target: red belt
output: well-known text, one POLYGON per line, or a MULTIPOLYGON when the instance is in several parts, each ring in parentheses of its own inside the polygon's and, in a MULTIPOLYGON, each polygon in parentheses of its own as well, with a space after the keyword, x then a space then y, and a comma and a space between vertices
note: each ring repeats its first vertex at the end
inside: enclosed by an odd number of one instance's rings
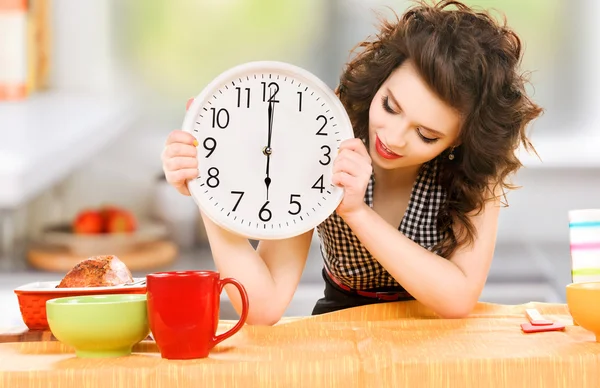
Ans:
POLYGON ((387 301, 395 301, 401 298, 409 298, 411 297, 409 293, 405 291, 389 292, 373 292, 358 290, 353 289, 345 285, 333 276, 326 265, 324 267, 330 280, 337 286, 341 289, 364 297, 377 299, 387 301))

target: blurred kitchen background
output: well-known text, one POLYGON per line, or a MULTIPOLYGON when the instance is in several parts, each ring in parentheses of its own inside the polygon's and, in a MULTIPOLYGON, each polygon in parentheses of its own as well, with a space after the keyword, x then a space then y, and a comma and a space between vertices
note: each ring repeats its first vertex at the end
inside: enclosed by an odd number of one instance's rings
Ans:
MULTIPOLYGON (((194 200, 179 195, 163 182, 160 155, 168 133, 182 124, 187 98, 197 95, 211 79, 232 66, 252 60, 281 60, 309 69, 333 89, 354 45, 376 30, 377 13, 390 18, 390 7, 400 14, 411 2, 400 0, 209 0, 183 1, 159 0, 0 0, 0 327, 22 324, 13 288, 31 282, 61 279, 72 264, 88 252, 109 253, 83 237, 68 235, 58 226, 71 225, 80 211, 109 204, 125 209, 137 219, 140 244, 119 255, 137 276, 163 269, 214 269, 194 200)), ((595 0, 466 0, 466 4, 495 8, 522 37, 525 49, 523 69, 530 71, 532 97, 547 110, 532 128, 532 139, 540 156, 521 154, 525 166, 514 179, 522 188, 508 195, 509 206, 501 212, 497 247, 492 269, 481 300, 495 303, 564 302, 564 286, 571 281, 567 211, 572 208, 600 208, 600 112, 600 49, 600 3, 595 0)), ((286 315, 309 315, 316 300, 322 295, 321 262, 316 238, 301 284, 286 315)), ((223 296, 222 318, 237 317, 223 296)))

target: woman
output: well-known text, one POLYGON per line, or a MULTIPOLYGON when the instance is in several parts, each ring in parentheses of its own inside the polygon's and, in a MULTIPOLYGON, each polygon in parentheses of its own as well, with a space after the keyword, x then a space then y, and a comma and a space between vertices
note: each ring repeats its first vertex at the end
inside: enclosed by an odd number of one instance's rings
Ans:
MULTIPOLYGON (((356 137, 343 143, 333 165, 333 183, 344 188, 344 196, 336 211, 317 228, 321 243, 324 263, 325 294, 312 313, 318 314, 366 304, 415 298, 444 318, 462 317, 470 313, 477 302, 485 283, 494 251, 501 197, 512 187, 506 179, 522 165, 513 152, 522 144, 527 148, 531 146, 525 134, 526 126, 543 111, 526 96, 523 76, 517 72, 522 53, 518 35, 483 12, 477 12, 456 1, 443 1, 435 5, 418 4, 408 9, 395 23, 383 22, 377 38, 359 43, 357 55, 345 67, 337 92, 351 119, 356 137)), ((203 216, 215 262, 222 275, 240 280, 248 291, 251 306, 247 322, 251 324, 273 324, 280 319, 294 294, 307 258, 313 231, 285 240, 261 241, 255 251, 247 240, 222 229, 203 216)), ((164 170, 168 181, 183 194, 190 195, 184 182, 198 175, 194 136, 181 131, 173 131, 168 138, 162 157, 164 170)), ((236 292, 230 292, 232 303, 239 311, 240 301, 236 292)))

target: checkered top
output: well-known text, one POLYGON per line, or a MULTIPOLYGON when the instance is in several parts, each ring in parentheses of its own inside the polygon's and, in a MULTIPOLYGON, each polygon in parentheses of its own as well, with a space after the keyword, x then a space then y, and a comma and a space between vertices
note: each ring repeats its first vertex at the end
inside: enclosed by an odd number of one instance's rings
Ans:
MULTIPOLYGON (((359 290, 365 290, 384 287, 392 287, 401 288, 394 278, 388 273, 361 243, 346 223, 335 212, 316 228, 321 241, 321 251, 326 265, 334 276, 348 287, 359 290)), ((436 219, 441 206, 446 199, 446 191, 437 183, 438 171, 438 162, 434 160, 423 165, 414 184, 407 208, 398 229, 406 236, 427 249, 431 250, 444 236, 443 232, 439 231, 436 226, 436 219)), ((367 188, 364 200, 369 206, 373 208, 373 190, 375 183, 375 179, 372 175, 367 188)))

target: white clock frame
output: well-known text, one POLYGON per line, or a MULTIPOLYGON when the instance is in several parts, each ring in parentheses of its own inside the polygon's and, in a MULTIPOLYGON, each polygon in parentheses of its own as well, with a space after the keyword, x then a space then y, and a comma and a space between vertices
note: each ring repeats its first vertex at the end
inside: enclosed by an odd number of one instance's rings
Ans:
POLYGON ((354 137, 351 123, 343 105, 333 91, 315 75, 301 68, 287 63, 274 61, 261 61, 241 64, 222 73, 210 82, 188 107, 182 129, 194 135, 198 142, 199 178, 187 182, 192 197, 204 214, 221 227, 248 238, 258 240, 291 238, 313 229, 335 211, 343 196, 343 189, 331 184, 332 166, 340 144, 343 140, 354 137), (274 176, 281 173, 280 179, 288 179, 287 185, 275 185, 276 179, 270 180, 265 190, 272 198, 262 207, 258 206, 260 193, 252 192, 247 206, 256 210, 261 219, 247 219, 237 208, 246 192, 230 190, 236 186, 247 188, 257 184, 265 174, 265 163, 268 154, 274 176), (309 208, 295 214, 288 208, 288 216, 281 216, 287 206, 301 210, 301 205, 296 194, 290 194, 289 203, 282 199, 282 192, 295 184, 295 180, 290 181, 290 174, 297 174, 299 182, 306 183, 311 171, 323 177, 316 181, 310 189, 316 189, 320 197, 315 201, 315 192, 303 192, 310 200, 309 208), (273 147, 267 149, 268 109, 274 112, 272 121, 273 147), (236 111, 245 118, 233 120, 227 108, 236 103, 236 111), (298 106, 297 116, 294 120, 289 92, 296 99, 293 106, 298 106), (310 127, 319 130, 313 134, 318 140, 311 139, 305 132, 312 131, 310 127), (266 92, 275 92, 275 87, 283 92, 270 98, 266 92), (318 144, 325 137, 325 144, 313 150, 313 143, 318 144), (236 131, 237 143, 229 134, 224 131, 236 131), (212 164, 206 160, 217 161, 219 166, 210 171, 212 164), (226 192, 236 193, 240 198, 229 197, 226 192), (208 179, 212 179, 214 188, 208 188, 208 179), (215 198, 222 183, 225 189, 215 198), (237 174, 236 178, 228 179, 226 174, 237 174), (278 212, 277 218, 271 223, 274 211, 278 212), (287 100, 276 100, 286 93, 287 100), (246 160, 236 159, 242 152, 246 160), (271 217, 268 221, 263 221, 263 215, 271 217), (234 209, 243 215, 232 214, 234 209), (219 167, 226 172, 223 176, 219 167), (303 107, 307 113, 301 114, 303 107))

